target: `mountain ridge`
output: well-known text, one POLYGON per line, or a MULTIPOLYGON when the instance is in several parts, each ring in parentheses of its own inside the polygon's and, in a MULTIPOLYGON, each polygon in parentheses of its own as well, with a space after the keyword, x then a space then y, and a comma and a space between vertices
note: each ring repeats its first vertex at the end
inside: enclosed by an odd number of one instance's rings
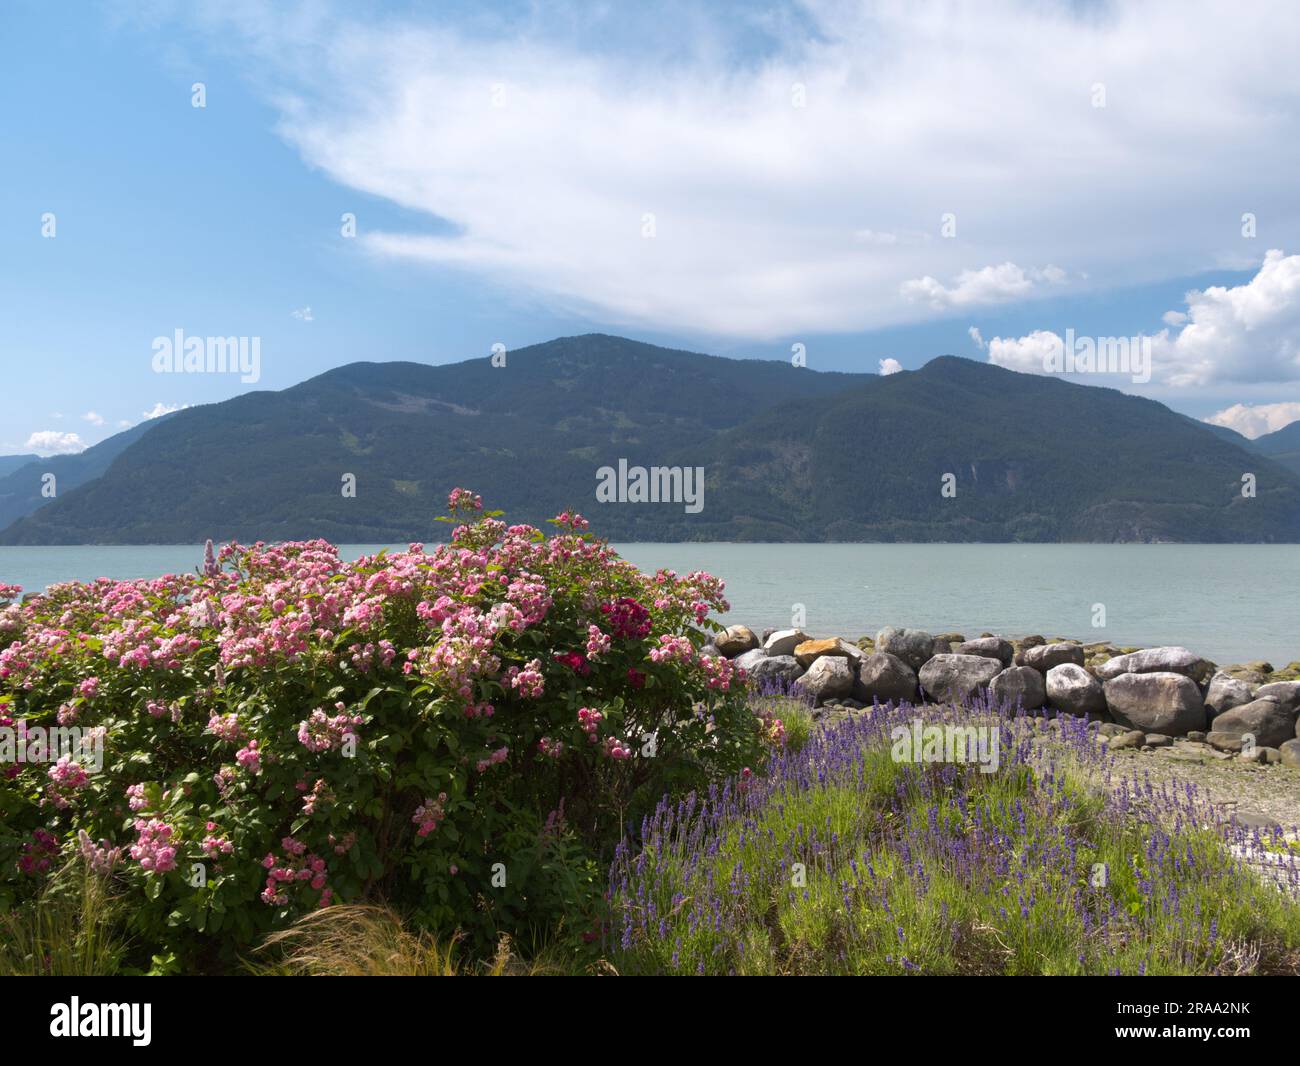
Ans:
POLYGON ((0 531, 0 543, 177 543, 216 539, 267 540, 323 536, 337 541, 390 543, 433 538, 448 489, 457 484, 472 488, 513 521, 537 522, 574 506, 603 534, 619 540, 1300 541, 1300 477, 1154 401, 948 355, 889 376, 811 371, 782 361, 736 360, 664 348, 603 334, 587 334, 510 351, 502 368, 485 357, 452 364, 361 361, 337 367, 279 392, 261 391, 176 413, 122 450, 102 474, 0 531), (632 465, 705 468, 703 513, 688 515, 680 505, 597 503, 596 471, 621 459, 632 465), (1241 497, 1241 476, 1249 471, 1259 480, 1258 497, 1241 497), (356 498, 341 494, 346 474, 356 478, 356 498), (940 495, 944 475, 951 475, 956 495, 940 495))

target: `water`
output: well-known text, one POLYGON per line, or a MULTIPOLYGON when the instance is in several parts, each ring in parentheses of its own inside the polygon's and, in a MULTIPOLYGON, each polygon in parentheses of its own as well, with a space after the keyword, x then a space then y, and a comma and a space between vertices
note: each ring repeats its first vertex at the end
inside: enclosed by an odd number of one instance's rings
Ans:
MULTIPOLYGON (((815 636, 840 635, 853 639, 891 623, 975 636, 984 630, 1014 637, 1031 633, 1136 645, 1181 644, 1220 663, 1266 658, 1277 667, 1300 658, 1300 549, 1286 545, 1134 545, 644 544, 621 545, 618 550, 642 569, 706 570, 725 578, 732 611, 725 619, 758 628, 789 626, 797 603, 805 607, 804 629, 815 636), (1094 604, 1105 605, 1105 628, 1093 627, 1094 604)), ((191 570, 202 560, 198 546, 0 547, 0 580, 34 591, 56 581, 148 577, 191 570)), ((383 545, 341 545, 345 559, 376 551, 383 545)))

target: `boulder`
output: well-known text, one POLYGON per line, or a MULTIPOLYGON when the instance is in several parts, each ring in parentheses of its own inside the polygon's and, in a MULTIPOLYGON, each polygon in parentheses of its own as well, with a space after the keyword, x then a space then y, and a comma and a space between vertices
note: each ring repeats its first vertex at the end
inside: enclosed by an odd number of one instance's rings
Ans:
POLYGON ((1009 666, 996 675, 988 685, 989 695, 996 705, 1003 706, 1014 712, 1017 708, 1025 710, 1036 710, 1046 703, 1046 689, 1042 673, 1028 666, 1009 666))
POLYGON ((919 671, 918 680, 925 696, 933 702, 959 704, 970 702, 983 690, 987 689, 992 680, 1001 670, 998 660, 976 655, 952 654, 933 656, 919 671))
POLYGON ((848 696, 854 687, 854 673, 847 659, 839 656, 823 656, 813 662, 796 684, 796 689, 811 697, 817 706, 830 699, 848 696))
POLYGON ((922 630, 891 627, 886 627, 876 634, 875 649, 879 652, 884 652, 897 656, 915 670, 919 670, 933 655, 935 640, 934 636, 922 630))
POLYGON ((1166 671, 1125 672, 1104 682, 1103 690, 1110 714, 1118 722, 1147 733, 1156 732, 1172 736, 1183 735, 1192 730, 1203 730, 1206 725, 1206 713, 1198 685, 1189 677, 1181 673, 1166 671))
POLYGON ((1255 698, 1272 698, 1295 714, 1300 712, 1300 681, 1283 681, 1262 685, 1255 693, 1255 698))
POLYGON ((1220 670, 1211 678, 1204 700, 1208 715, 1211 719, 1215 716, 1242 704, 1249 703, 1254 697, 1253 686, 1220 670))
POLYGON ((1134 749, 1139 748, 1145 743, 1145 734, 1140 730, 1131 730, 1116 735, 1112 735, 1107 744, 1108 750, 1134 749))
POLYGON ((715 637, 713 642, 726 657, 733 658, 759 646, 758 637, 745 625, 733 625, 715 637))
POLYGON ((1150 673, 1175 673, 1189 677, 1198 682, 1203 681, 1208 672, 1208 663, 1184 647, 1176 646, 1161 646, 1114 657, 1098 667, 1097 674, 1105 682, 1127 673, 1139 674, 1150 673))
POLYGON ((1207 735, 1207 743, 1218 751, 1229 752, 1240 752, 1243 746, 1242 735, 1237 733, 1210 731, 1207 735))
POLYGON ((793 656, 784 655, 765 656, 752 667, 747 668, 750 682, 760 689, 765 685, 776 686, 788 686, 801 677, 804 671, 793 656))
POLYGON ((1254 736, 1255 747, 1277 747, 1296 736, 1295 714, 1273 699, 1261 698, 1221 713, 1213 719, 1213 732, 1243 736, 1249 734, 1254 736))
POLYGON ((999 637, 983 637, 958 644, 951 651, 958 654, 974 655, 996 659, 1005 667, 1010 666, 1014 652, 1012 645, 1007 641, 999 637))
POLYGON ((1023 664, 1033 668, 1044 674, 1059 665, 1070 664, 1083 667, 1085 662, 1085 655, 1082 647, 1072 643, 1059 642, 1039 645, 1025 649, 1023 653, 1023 664))
POLYGON ((745 670, 747 674, 751 674, 757 664, 767 658, 767 653, 760 648, 755 648, 739 654, 733 661, 733 665, 745 670))
POLYGON ((1047 672, 1045 682, 1047 700, 1050 705, 1066 713, 1080 717, 1105 713, 1107 706, 1102 684, 1079 664, 1067 662, 1050 668, 1047 672))
POLYGON ((1294 739, 1285 742, 1279 746, 1279 760, 1282 766, 1300 770, 1300 739, 1294 739))
POLYGON ((714 643, 710 642, 702 646, 699 650, 700 656, 704 657, 715 658, 722 657, 722 653, 714 643))
POLYGON ((915 702, 917 698, 918 680, 915 672, 903 660, 889 653, 877 652, 864 659, 858 669, 857 679, 853 689, 853 698, 867 705, 877 701, 883 703, 915 702))
POLYGON ((819 640, 811 640, 805 641, 795 647, 793 654, 802 666, 808 667, 817 659, 825 655, 835 655, 849 659, 854 665, 864 657, 862 650, 838 637, 819 640))
POLYGON ((763 643, 763 648, 769 656, 781 656, 792 655, 796 647, 810 638, 799 629, 787 629, 775 631, 769 635, 763 643))

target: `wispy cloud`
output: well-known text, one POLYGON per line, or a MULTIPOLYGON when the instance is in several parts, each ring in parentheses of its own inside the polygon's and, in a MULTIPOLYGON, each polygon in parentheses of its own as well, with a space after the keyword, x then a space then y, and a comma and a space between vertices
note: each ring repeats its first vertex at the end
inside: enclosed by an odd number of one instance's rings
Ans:
POLYGON ((505 291, 531 293, 560 310, 587 312, 603 321, 753 338, 872 328, 1042 296, 1067 274, 1071 285, 1124 285, 1187 275, 1231 261, 1258 263, 1262 248, 1235 232, 1242 212, 1294 229, 1293 176, 1300 168, 1300 65, 1292 60, 1300 13, 1295 5, 1225 5, 1204 0, 1158 0, 1138 6, 989 2, 978 5, 809 3, 761 21, 695 13, 668 51, 648 32, 645 47, 592 48, 602 34, 625 42, 650 20, 617 4, 576 17, 490 16, 490 33, 473 21, 355 18, 327 4, 281 9, 246 5, 198 14, 223 46, 237 40, 253 76, 280 113, 279 131, 309 163, 346 187, 423 214, 428 225, 359 233, 360 243, 378 257, 479 274, 505 291), (952 237, 940 232, 945 214, 955 219, 952 237))
POLYGON ((1045 284, 1059 284, 1065 282, 1065 272, 1053 265, 1040 270, 1035 269, 1025 270, 1010 261, 999 265, 962 271, 950 287, 929 276, 904 282, 900 290, 907 299, 928 303, 934 310, 941 310, 1005 303, 1028 297, 1038 287, 1045 284))

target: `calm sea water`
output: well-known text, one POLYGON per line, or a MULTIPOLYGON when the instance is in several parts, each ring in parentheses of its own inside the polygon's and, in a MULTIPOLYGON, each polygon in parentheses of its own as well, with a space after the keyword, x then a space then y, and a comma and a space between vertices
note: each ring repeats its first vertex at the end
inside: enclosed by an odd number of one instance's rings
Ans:
MULTIPOLYGON (((622 544, 618 550, 642 569, 709 570, 725 579, 732 610, 727 619, 757 628, 789 626, 797 605, 803 605, 806 632, 855 638, 889 624, 976 635, 985 630, 1013 636, 1031 633, 1109 640, 1119 644, 1181 644, 1220 663, 1265 657, 1278 666, 1300 658, 1300 548, 1282 545, 1112 545, 622 544), (1094 604, 1105 605, 1105 628, 1092 626, 1094 604)), ((78 547, 0 547, 0 580, 37 591, 56 581, 146 577, 191 570, 202 560, 198 546, 78 547)), ((345 559, 380 549, 381 545, 342 545, 345 559)))

